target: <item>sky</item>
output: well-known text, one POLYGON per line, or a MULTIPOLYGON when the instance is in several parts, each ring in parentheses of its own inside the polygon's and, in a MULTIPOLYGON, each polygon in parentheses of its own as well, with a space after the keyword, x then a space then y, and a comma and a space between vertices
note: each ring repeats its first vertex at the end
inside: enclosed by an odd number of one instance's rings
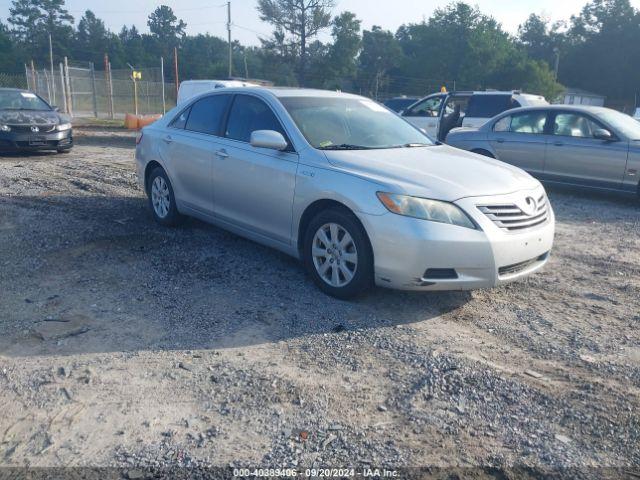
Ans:
MULTIPOLYGON (((139 0, 135 2, 128 0, 66 0, 67 8, 78 21, 86 9, 91 9, 113 31, 118 32, 124 24, 136 26, 140 31, 148 31, 146 23, 148 14, 160 4, 170 5, 177 17, 186 21, 188 34, 207 33, 226 38, 226 0, 139 0)), ((407 23, 416 23, 428 18, 436 8, 445 6, 452 0, 335 0, 334 14, 347 10, 354 12, 361 21, 365 30, 377 25, 395 32, 400 25, 407 23)), ((499 21, 508 32, 516 33, 518 26, 532 13, 542 14, 551 20, 568 20, 571 15, 579 12, 588 0, 467 0, 479 7, 485 13, 491 15, 499 21)), ((270 26, 260 21, 256 9, 257 0, 231 0, 232 38, 246 45, 258 45, 260 36, 267 37, 271 31, 270 26)), ((0 19, 5 22, 12 0, 0 0, 0 19)), ((640 0, 630 0, 636 8, 640 8, 640 0)), ((319 38, 325 41, 328 37, 328 30, 319 38)))

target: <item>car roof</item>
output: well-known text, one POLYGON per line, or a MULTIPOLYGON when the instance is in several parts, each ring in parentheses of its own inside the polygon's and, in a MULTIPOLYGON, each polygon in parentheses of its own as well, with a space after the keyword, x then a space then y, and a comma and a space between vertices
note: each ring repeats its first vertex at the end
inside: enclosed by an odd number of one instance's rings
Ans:
POLYGON ((594 113, 602 113, 612 110, 605 107, 582 105, 556 104, 551 104, 549 105, 542 105, 522 107, 508 110, 499 115, 504 116, 520 112, 542 110, 551 110, 555 111, 559 110, 568 111, 580 111, 594 113))
POLYGON ((234 87, 230 88, 225 88, 223 93, 242 93, 244 94, 253 92, 260 94, 269 93, 274 96, 279 98, 284 97, 315 97, 338 98, 348 98, 363 99, 367 98, 358 95, 346 93, 339 91, 290 87, 245 87, 241 88, 234 87))

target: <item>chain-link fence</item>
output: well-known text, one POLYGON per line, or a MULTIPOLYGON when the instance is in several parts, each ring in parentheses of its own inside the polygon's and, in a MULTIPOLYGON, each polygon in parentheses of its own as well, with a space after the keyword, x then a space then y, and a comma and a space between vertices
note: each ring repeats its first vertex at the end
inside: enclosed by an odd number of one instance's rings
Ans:
POLYGON ((139 74, 134 81, 133 69, 111 69, 107 63, 106 69, 97 70, 92 63, 81 64, 60 62, 54 69, 25 66, 25 75, 10 75, 0 73, 0 87, 9 87, 30 89, 55 106, 74 117, 121 118, 127 113, 148 114, 162 114, 176 105, 176 88, 174 83, 164 82, 162 68, 158 67, 135 69, 139 74))

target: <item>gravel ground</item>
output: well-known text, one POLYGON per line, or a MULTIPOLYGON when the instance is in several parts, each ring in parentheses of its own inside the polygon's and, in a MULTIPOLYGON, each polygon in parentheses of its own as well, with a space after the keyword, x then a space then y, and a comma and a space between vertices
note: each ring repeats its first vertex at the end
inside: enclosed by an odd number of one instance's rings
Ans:
POLYGON ((558 219, 555 251, 546 269, 524 281, 488 291, 416 294, 377 289, 353 302, 338 301, 319 293, 296 260, 193 219, 179 229, 164 229, 153 222, 135 178, 131 133, 93 129, 77 131, 77 146, 70 154, 0 157, 0 347, 0 466, 114 466, 122 469, 219 466, 290 467, 486 467, 485 474, 493 479, 493 468, 553 469, 607 467, 637 471, 640 466, 640 206, 636 200, 556 189, 549 192, 558 219))

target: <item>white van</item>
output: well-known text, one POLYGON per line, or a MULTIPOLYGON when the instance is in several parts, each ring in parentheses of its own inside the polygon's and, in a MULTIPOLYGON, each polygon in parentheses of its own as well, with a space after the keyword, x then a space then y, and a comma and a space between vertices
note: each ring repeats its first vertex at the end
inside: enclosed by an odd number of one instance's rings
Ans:
POLYGON ((518 91, 478 91, 476 92, 445 92, 432 94, 424 98, 405 109, 401 114, 409 122, 422 129, 433 138, 444 142, 447 135, 452 128, 463 127, 478 128, 495 116, 509 109, 521 107, 549 105, 543 96, 522 93, 518 91))
POLYGON ((177 104, 179 105, 192 98, 203 93, 220 88, 243 87, 254 87, 259 85, 239 80, 187 80, 180 83, 178 93, 177 104))

